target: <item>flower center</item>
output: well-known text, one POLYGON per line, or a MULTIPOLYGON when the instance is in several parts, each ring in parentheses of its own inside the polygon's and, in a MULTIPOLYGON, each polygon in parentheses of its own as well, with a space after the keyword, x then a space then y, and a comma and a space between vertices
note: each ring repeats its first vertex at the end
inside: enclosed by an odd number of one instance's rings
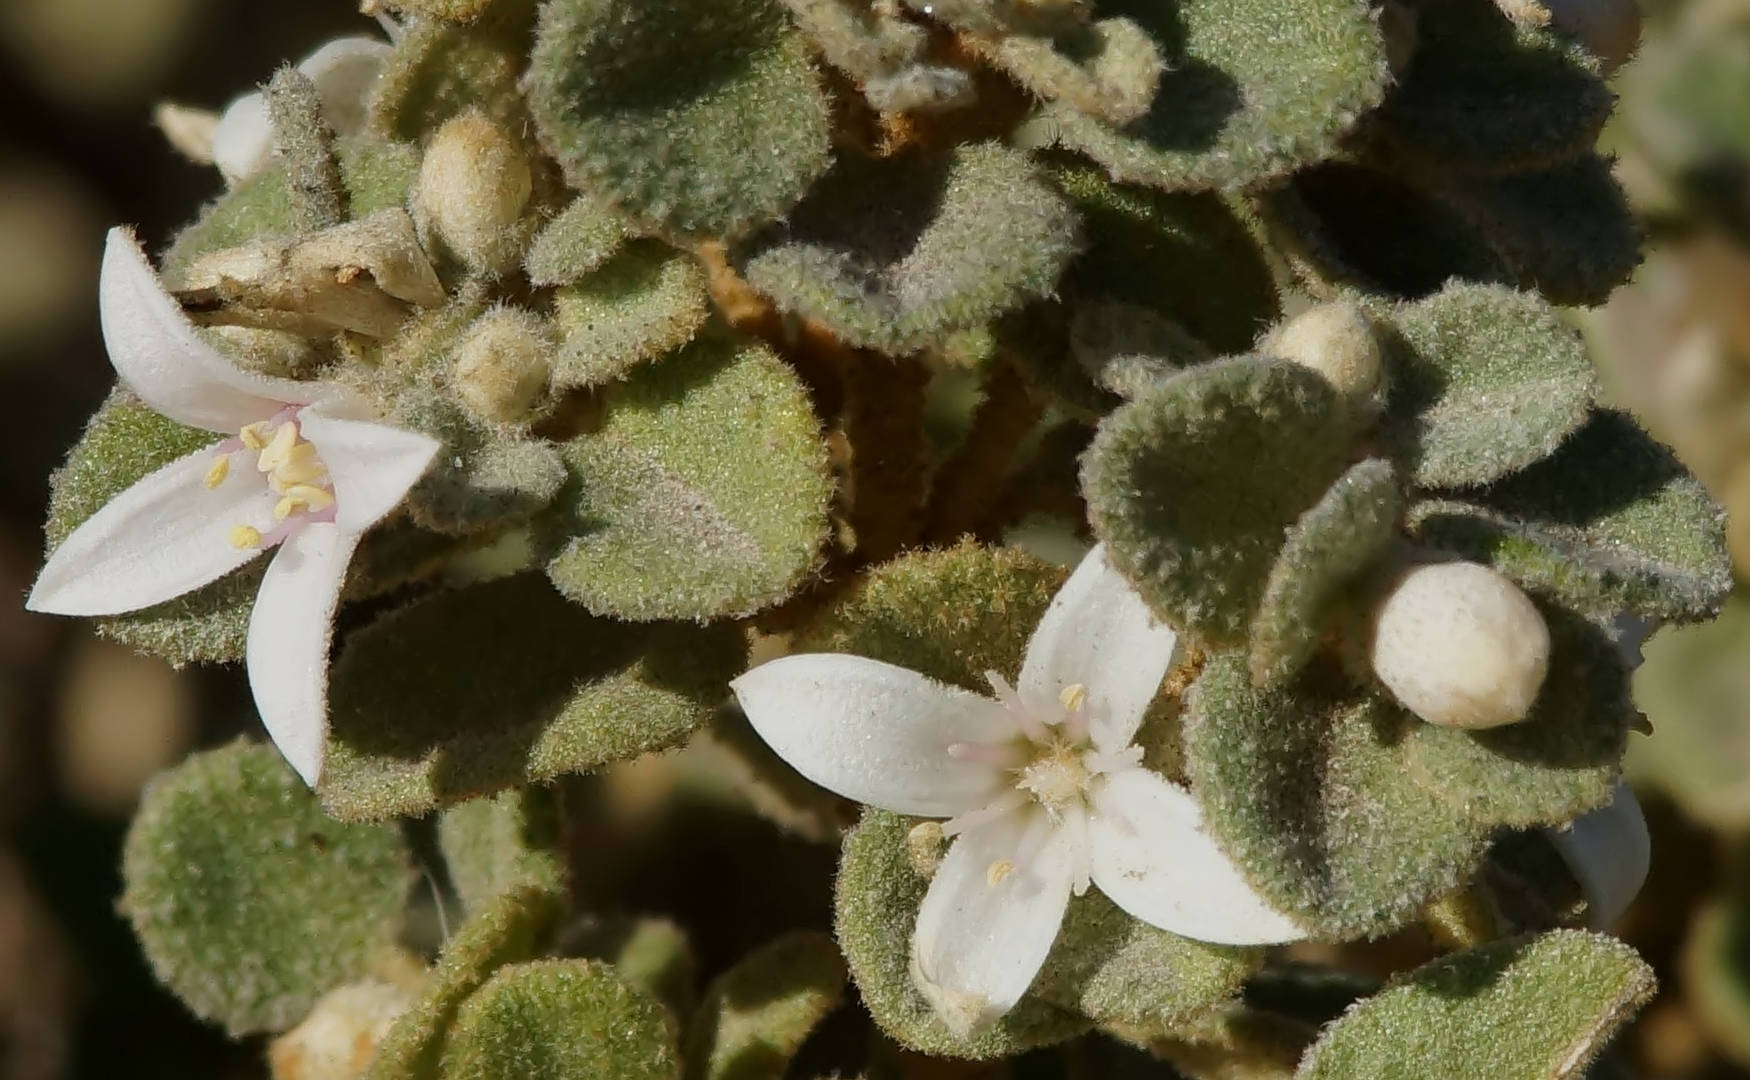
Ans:
POLYGON ((235 437, 219 443, 218 455, 203 481, 207 489, 217 489, 230 475, 233 458, 239 454, 254 454, 254 469, 270 492, 278 496, 272 514, 278 525, 265 534, 251 524, 240 523, 231 528, 229 540, 237 548, 269 547, 280 542, 301 524, 333 519, 335 496, 331 478, 314 445, 302 437, 295 406, 264 420, 244 426, 235 437))
POLYGON ((1039 749, 1033 760, 1019 769, 1016 786, 1028 792, 1051 813, 1058 814, 1073 801, 1079 801, 1088 785, 1091 775, 1084 761, 1085 747, 1065 740, 1055 740, 1039 749))

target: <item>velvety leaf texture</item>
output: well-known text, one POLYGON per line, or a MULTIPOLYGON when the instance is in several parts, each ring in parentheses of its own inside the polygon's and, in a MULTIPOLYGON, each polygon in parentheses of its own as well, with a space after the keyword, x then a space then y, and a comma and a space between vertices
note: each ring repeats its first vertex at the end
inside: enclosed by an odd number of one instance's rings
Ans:
POLYGON ((764 347, 714 337, 696 342, 608 391, 600 426, 566 445, 563 452, 571 480, 545 523, 557 551, 546 570, 561 592, 599 615, 633 619, 702 619, 749 613, 784 599, 813 565, 824 537, 830 489, 817 422, 806 394, 790 368, 764 347))
POLYGON ((604 385, 626 376, 639 363, 652 360, 686 343, 703 326, 710 312, 704 271, 692 257, 650 240, 633 245, 555 295, 555 321, 564 339, 553 367, 553 386, 564 389, 604 385))
POLYGON ((810 1033, 843 1000, 847 971, 831 936, 815 931, 795 931, 765 945, 746 956, 713 982, 690 1025, 685 1045, 687 1080, 753 1080, 757 1077, 780 1076, 810 1033))
POLYGON ((724 684, 744 663, 743 644, 732 631, 666 624, 633 627, 600 619, 565 601, 539 575, 525 574, 422 599, 382 618, 351 636, 332 670, 330 754, 320 794, 329 812, 350 819, 416 814, 518 784, 542 782, 676 744, 709 717, 724 684))
POLYGON ((697 0, 652 5, 633 0, 553 0, 542 7, 538 37, 527 80, 530 104, 544 142, 577 186, 602 195, 633 216, 673 233, 737 234, 785 214, 828 166, 828 110, 801 38, 772 0, 697 0))
POLYGON ((1494 942, 1433 962, 1393 982, 1383 992, 1356 1005, 1325 1031, 1295 1073, 1297 1080, 1405 1080, 1429 1076, 1502 1077, 1555 1080, 1581 1076, 1612 1034, 1651 997, 1655 987, 1654 973, 1629 946, 1606 936, 1575 931, 1558 931, 1540 936, 1494 942))
POLYGON ((1167 66, 1149 112, 1119 128, 1068 107, 1054 106, 1036 126, 1040 136, 1092 157, 1118 179, 1171 190, 1237 188, 1285 175, 1298 167, 1333 155, 1338 139, 1382 97, 1388 76, 1383 43, 1368 6, 1355 0, 1186 0, 1173 6, 1126 0, 1101 7, 1102 14, 1131 18, 1160 44, 1167 66))
POLYGON ((1196 367, 1155 386, 1109 415, 1084 460, 1082 479, 1094 530, 1109 546, 1112 558, 1161 618, 1213 644, 1243 641, 1289 527, 1341 474, 1352 438, 1333 390, 1320 376, 1296 364, 1260 357, 1241 357, 1196 367))
POLYGON ((374 953, 388 946, 398 931, 403 900, 412 875, 407 852, 395 827, 342 824, 324 815, 316 799, 271 746, 239 742, 194 756, 150 784, 123 848, 123 908, 156 974, 199 1016, 222 1024, 234 1034, 285 1029, 300 1020, 322 993, 364 974, 374 953))

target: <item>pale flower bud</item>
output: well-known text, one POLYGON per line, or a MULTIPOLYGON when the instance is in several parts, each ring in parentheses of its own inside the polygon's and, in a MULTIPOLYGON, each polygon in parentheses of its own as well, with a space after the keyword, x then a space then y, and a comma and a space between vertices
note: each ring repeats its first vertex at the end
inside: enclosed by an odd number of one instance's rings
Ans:
POLYGON ((1343 300, 1314 306, 1275 328, 1263 344, 1262 351, 1271 356, 1292 361, 1321 374, 1350 406, 1358 418, 1370 420, 1378 416, 1383 404, 1384 350, 1380 337, 1370 317, 1357 305, 1343 300))
POLYGON ((1489 728, 1524 720, 1538 696, 1549 664, 1550 638, 1546 622, 1530 600, 1508 579, 1493 569, 1467 561, 1417 565, 1401 574, 1384 597, 1376 613, 1370 653, 1374 673, 1403 706, 1430 723, 1469 729, 1489 728))
POLYGON ((421 223, 472 269, 489 274, 503 273, 517 265, 531 233, 523 217, 532 196, 532 174, 526 154, 508 133, 476 109, 450 119, 437 130, 426 152, 414 194, 415 213, 421 223))
POLYGON ((545 393, 550 373, 550 358, 554 345, 548 327, 537 315, 512 308, 497 308, 481 316, 466 332, 454 350, 454 386, 470 411, 483 420, 496 423, 517 422, 529 418, 545 393))
POLYGON ((372 979, 341 986, 319 999, 309 1016, 296 1027, 272 1042, 268 1055, 273 1080, 352 1080, 363 1075, 379 1044, 398 1016, 414 1003, 414 994, 398 985, 372 979))

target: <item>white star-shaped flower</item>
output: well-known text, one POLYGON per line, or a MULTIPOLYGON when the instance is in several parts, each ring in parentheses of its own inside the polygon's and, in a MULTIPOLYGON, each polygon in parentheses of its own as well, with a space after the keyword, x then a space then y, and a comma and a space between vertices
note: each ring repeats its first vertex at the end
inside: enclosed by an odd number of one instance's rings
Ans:
MULTIPOLYGON (((324 117, 339 135, 352 134, 362 129, 367 117, 369 97, 393 50, 390 44, 366 37, 344 37, 327 42, 297 65, 297 69, 315 84, 324 117)), ((232 185, 262 171, 272 158, 273 136, 267 100, 258 90, 238 96, 221 113, 212 132, 210 158, 232 185)))
POLYGON ((1153 619, 1141 599, 1096 546, 1070 577, 1036 628, 1015 687, 990 671, 994 699, 942 684, 904 668, 848 654, 801 654, 766 663, 731 684, 754 729, 804 777, 857 801, 907 815, 948 818, 942 830, 954 838, 921 904, 911 945, 913 980, 948 1026, 963 1034, 1000 1016, 1020 1000, 1048 956, 1071 896, 1095 885, 1123 910, 1152 925, 1200 941, 1238 945, 1279 943, 1305 937, 1305 930, 1260 897, 1202 828, 1200 808, 1188 792, 1142 766, 1134 736, 1173 658, 1177 635, 1153 619))
POLYGON ((333 619, 349 560, 363 533, 398 505, 438 452, 439 443, 424 435, 369 421, 369 409, 346 389, 332 384, 269 378, 239 371, 203 340, 159 282, 133 235, 120 227, 109 233, 100 280, 100 314, 109 357, 123 383, 153 409, 178 422, 230 436, 151 472, 98 510, 52 552, 25 605, 32 611, 79 616, 113 615, 147 607, 195 590, 275 548, 251 613, 245 660, 255 701, 271 738, 307 783, 316 784, 323 762, 328 654, 333 619))

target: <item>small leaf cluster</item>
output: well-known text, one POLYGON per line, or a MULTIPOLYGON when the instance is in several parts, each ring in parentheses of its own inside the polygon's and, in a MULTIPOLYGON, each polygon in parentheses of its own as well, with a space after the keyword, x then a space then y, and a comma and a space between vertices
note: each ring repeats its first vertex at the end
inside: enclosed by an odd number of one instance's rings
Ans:
MULTIPOLYGON (((673 0, 398 0, 404 24, 358 134, 334 138, 315 109, 275 111, 288 153, 205 208, 162 257, 163 278, 239 366, 347 384, 392 422, 443 443, 433 467, 354 560, 332 661, 326 770, 311 793, 259 745, 199 754, 154 786, 129 837, 124 905, 158 974, 198 1013, 237 1032, 283 1031, 339 1012, 368 1020, 371 1080, 529 1076, 747 1080, 777 1074, 846 1025, 864 1036, 838 1066, 875 1075, 905 1052, 986 1059, 1050 1047, 1135 1047, 1146 1070, 1204 1075, 1391 1076, 1424 1051, 1449 1075, 1573 1075, 1651 989, 1644 966, 1610 941, 1524 916, 1495 873, 1537 835, 1607 801, 1634 723, 1616 619, 1697 623, 1716 612, 1729 585, 1717 509, 1664 448, 1606 405, 1563 306, 1598 303, 1638 262, 1639 237, 1595 139, 1612 106, 1597 59, 1554 28, 1516 24, 1489 0, 673 0), (728 683, 757 656, 852 652, 982 692, 986 670, 1013 675, 1067 564, 1095 540, 1186 647, 1137 734, 1148 767, 1191 789, 1211 833, 1258 891, 1326 942, 1383 936, 1423 919, 1470 947, 1379 987, 1265 952, 1191 942, 1137 921, 1094 892, 1074 901, 1045 970, 1012 1013, 967 1037, 950 1032, 911 983, 908 942, 937 851, 917 821, 849 806, 791 773, 728 704, 728 683), (588 904, 589 833, 564 812, 575 777, 688 744, 729 798, 803 839, 840 845, 831 920, 757 943, 694 943, 695 927, 588 904), (1544 688, 1524 722, 1476 733, 1423 723, 1369 669, 1371 615, 1404 567, 1445 558, 1491 565, 1534 600, 1552 642, 1544 688), (410 852, 394 820, 430 815, 457 927, 421 948, 404 934, 410 852), (325 257, 322 286, 225 276, 242 250, 325 257)), ((51 543, 150 470, 206 441, 116 391, 54 478, 51 543)), ((240 660, 254 580, 247 569, 164 606, 103 621, 105 633, 176 663, 240 660)), ((1539 890, 1576 890, 1545 844, 1539 890)))

